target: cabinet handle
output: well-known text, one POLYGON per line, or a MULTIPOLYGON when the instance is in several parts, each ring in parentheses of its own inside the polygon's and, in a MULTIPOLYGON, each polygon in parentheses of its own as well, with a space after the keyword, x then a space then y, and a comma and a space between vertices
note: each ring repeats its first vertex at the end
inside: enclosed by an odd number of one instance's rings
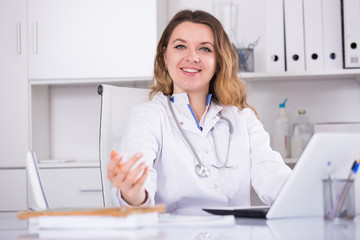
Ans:
POLYGON ((80 190, 80 192, 102 192, 102 187, 81 187, 80 190))
POLYGON ((36 55, 38 52, 38 24, 36 20, 33 24, 33 51, 36 55))
POLYGON ((17 22, 17 27, 16 25, 17 32, 16 30, 17 34, 17 51, 18 55, 21 55, 21 22, 17 22))

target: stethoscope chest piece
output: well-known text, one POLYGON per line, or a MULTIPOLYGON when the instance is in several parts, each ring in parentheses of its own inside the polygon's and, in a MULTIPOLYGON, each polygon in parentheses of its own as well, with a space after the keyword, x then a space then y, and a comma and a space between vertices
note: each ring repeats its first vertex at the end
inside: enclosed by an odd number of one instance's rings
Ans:
POLYGON ((195 167, 195 170, 198 176, 203 177, 208 177, 210 174, 210 172, 208 168, 204 165, 197 164, 195 167))

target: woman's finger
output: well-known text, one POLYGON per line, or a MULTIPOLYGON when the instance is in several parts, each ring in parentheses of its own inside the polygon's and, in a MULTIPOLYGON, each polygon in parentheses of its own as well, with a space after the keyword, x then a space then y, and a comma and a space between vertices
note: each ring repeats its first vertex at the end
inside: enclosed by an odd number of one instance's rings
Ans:
POLYGON ((129 160, 124 163, 122 169, 121 167, 121 172, 127 174, 133 167, 138 160, 143 156, 142 152, 139 152, 137 153, 130 158, 129 160))
POLYGON ((116 151, 112 150, 111 153, 111 159, 107 167, 107 175, 109 180, 111 181, 111 180, 117 173, 117 169, 119 164, 121 163, 122 159, 122 155, 117 153, 116 151))
POLYGON ((142 175, 140 176, 142 177, 139 177, 134 186, 134 190, 139 189, 144 186, 144 184, 146 180, 149 175, 149 167, 146 166, 142 175))
POLYGON ((137 180, 135 184, 134 184, 132 189, 134 190, 132 191, 139 192, 143 189, 144 185, 145 182, 149 174, 149 168, 146 166, 142 174, 137 180))
POLYGON ((130 172, 127 174, 125 179, 124 180, 127 184, 131 186, 135 184, 136 184, 137 181, 139 177, 139 174, 144 170, 146 166, 144 162, 143 162, 140 164, 130 172))

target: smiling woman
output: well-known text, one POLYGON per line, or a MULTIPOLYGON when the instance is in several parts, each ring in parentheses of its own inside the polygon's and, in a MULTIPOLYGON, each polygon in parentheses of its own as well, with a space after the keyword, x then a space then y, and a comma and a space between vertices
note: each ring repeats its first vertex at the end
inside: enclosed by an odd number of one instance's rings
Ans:
POLYGON ((237 75, 238 69, 237 54, 222 26, 218 20, 206 12, 185 10, 176 14, 165 29, 158 44, 154 67, 154 76, 150 102, 138 105, 133 109, 128 123, 123 135, 120 151, 134 157, 127 159, 113 150, 111 160, 108 166, 108 177, 114 187, 112 191, 114 205, 145 205, 166 204, 167 212, 201 214, 202 208, 218 206, 250 206, 250 186, 252 185, 263 201, 267 204, 271 204, 291 171, 284 163, 279 153, 271 149, 269 136, 258 119, 255 110, 248 104, 245 84, 237 75))

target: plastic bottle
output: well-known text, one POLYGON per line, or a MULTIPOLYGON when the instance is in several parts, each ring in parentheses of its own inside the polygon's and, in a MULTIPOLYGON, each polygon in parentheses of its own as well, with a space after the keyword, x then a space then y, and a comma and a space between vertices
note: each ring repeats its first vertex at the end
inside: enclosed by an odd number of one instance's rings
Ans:
POLYGON ((287 158, 290 157, 290 124, 289 119, 286 113, 285 106, 286 106, 287 98, 286 98, 283 103, 279 104, 279 112, 276 118, 275 125, 275 127, 272 144, 273 149, 279 152, 283 158, 287 158))
MULTIPOLYGON (((294 123, 293 128, 293 137, 294 137, 296 132, 298 132, 297 134, 301 137, 302 141, 302 147, 301 152, 302 152, 304 148, 305 148, 313 133, 313 126, 308 119, 306 115, 306 111, 304 110, 299 110, 298 113, 298 115, 294 123)), ((297 156, 291 156, 295 158, 297 156)), ((295 146, 291 146, 292 148, 295 146)))
POLYGON ((291 140, 291 157, 294 158, 299 158, 304 148, 304 145, 302 136, 300 134, 299 126, 294 126, 293 134, 291 140))

